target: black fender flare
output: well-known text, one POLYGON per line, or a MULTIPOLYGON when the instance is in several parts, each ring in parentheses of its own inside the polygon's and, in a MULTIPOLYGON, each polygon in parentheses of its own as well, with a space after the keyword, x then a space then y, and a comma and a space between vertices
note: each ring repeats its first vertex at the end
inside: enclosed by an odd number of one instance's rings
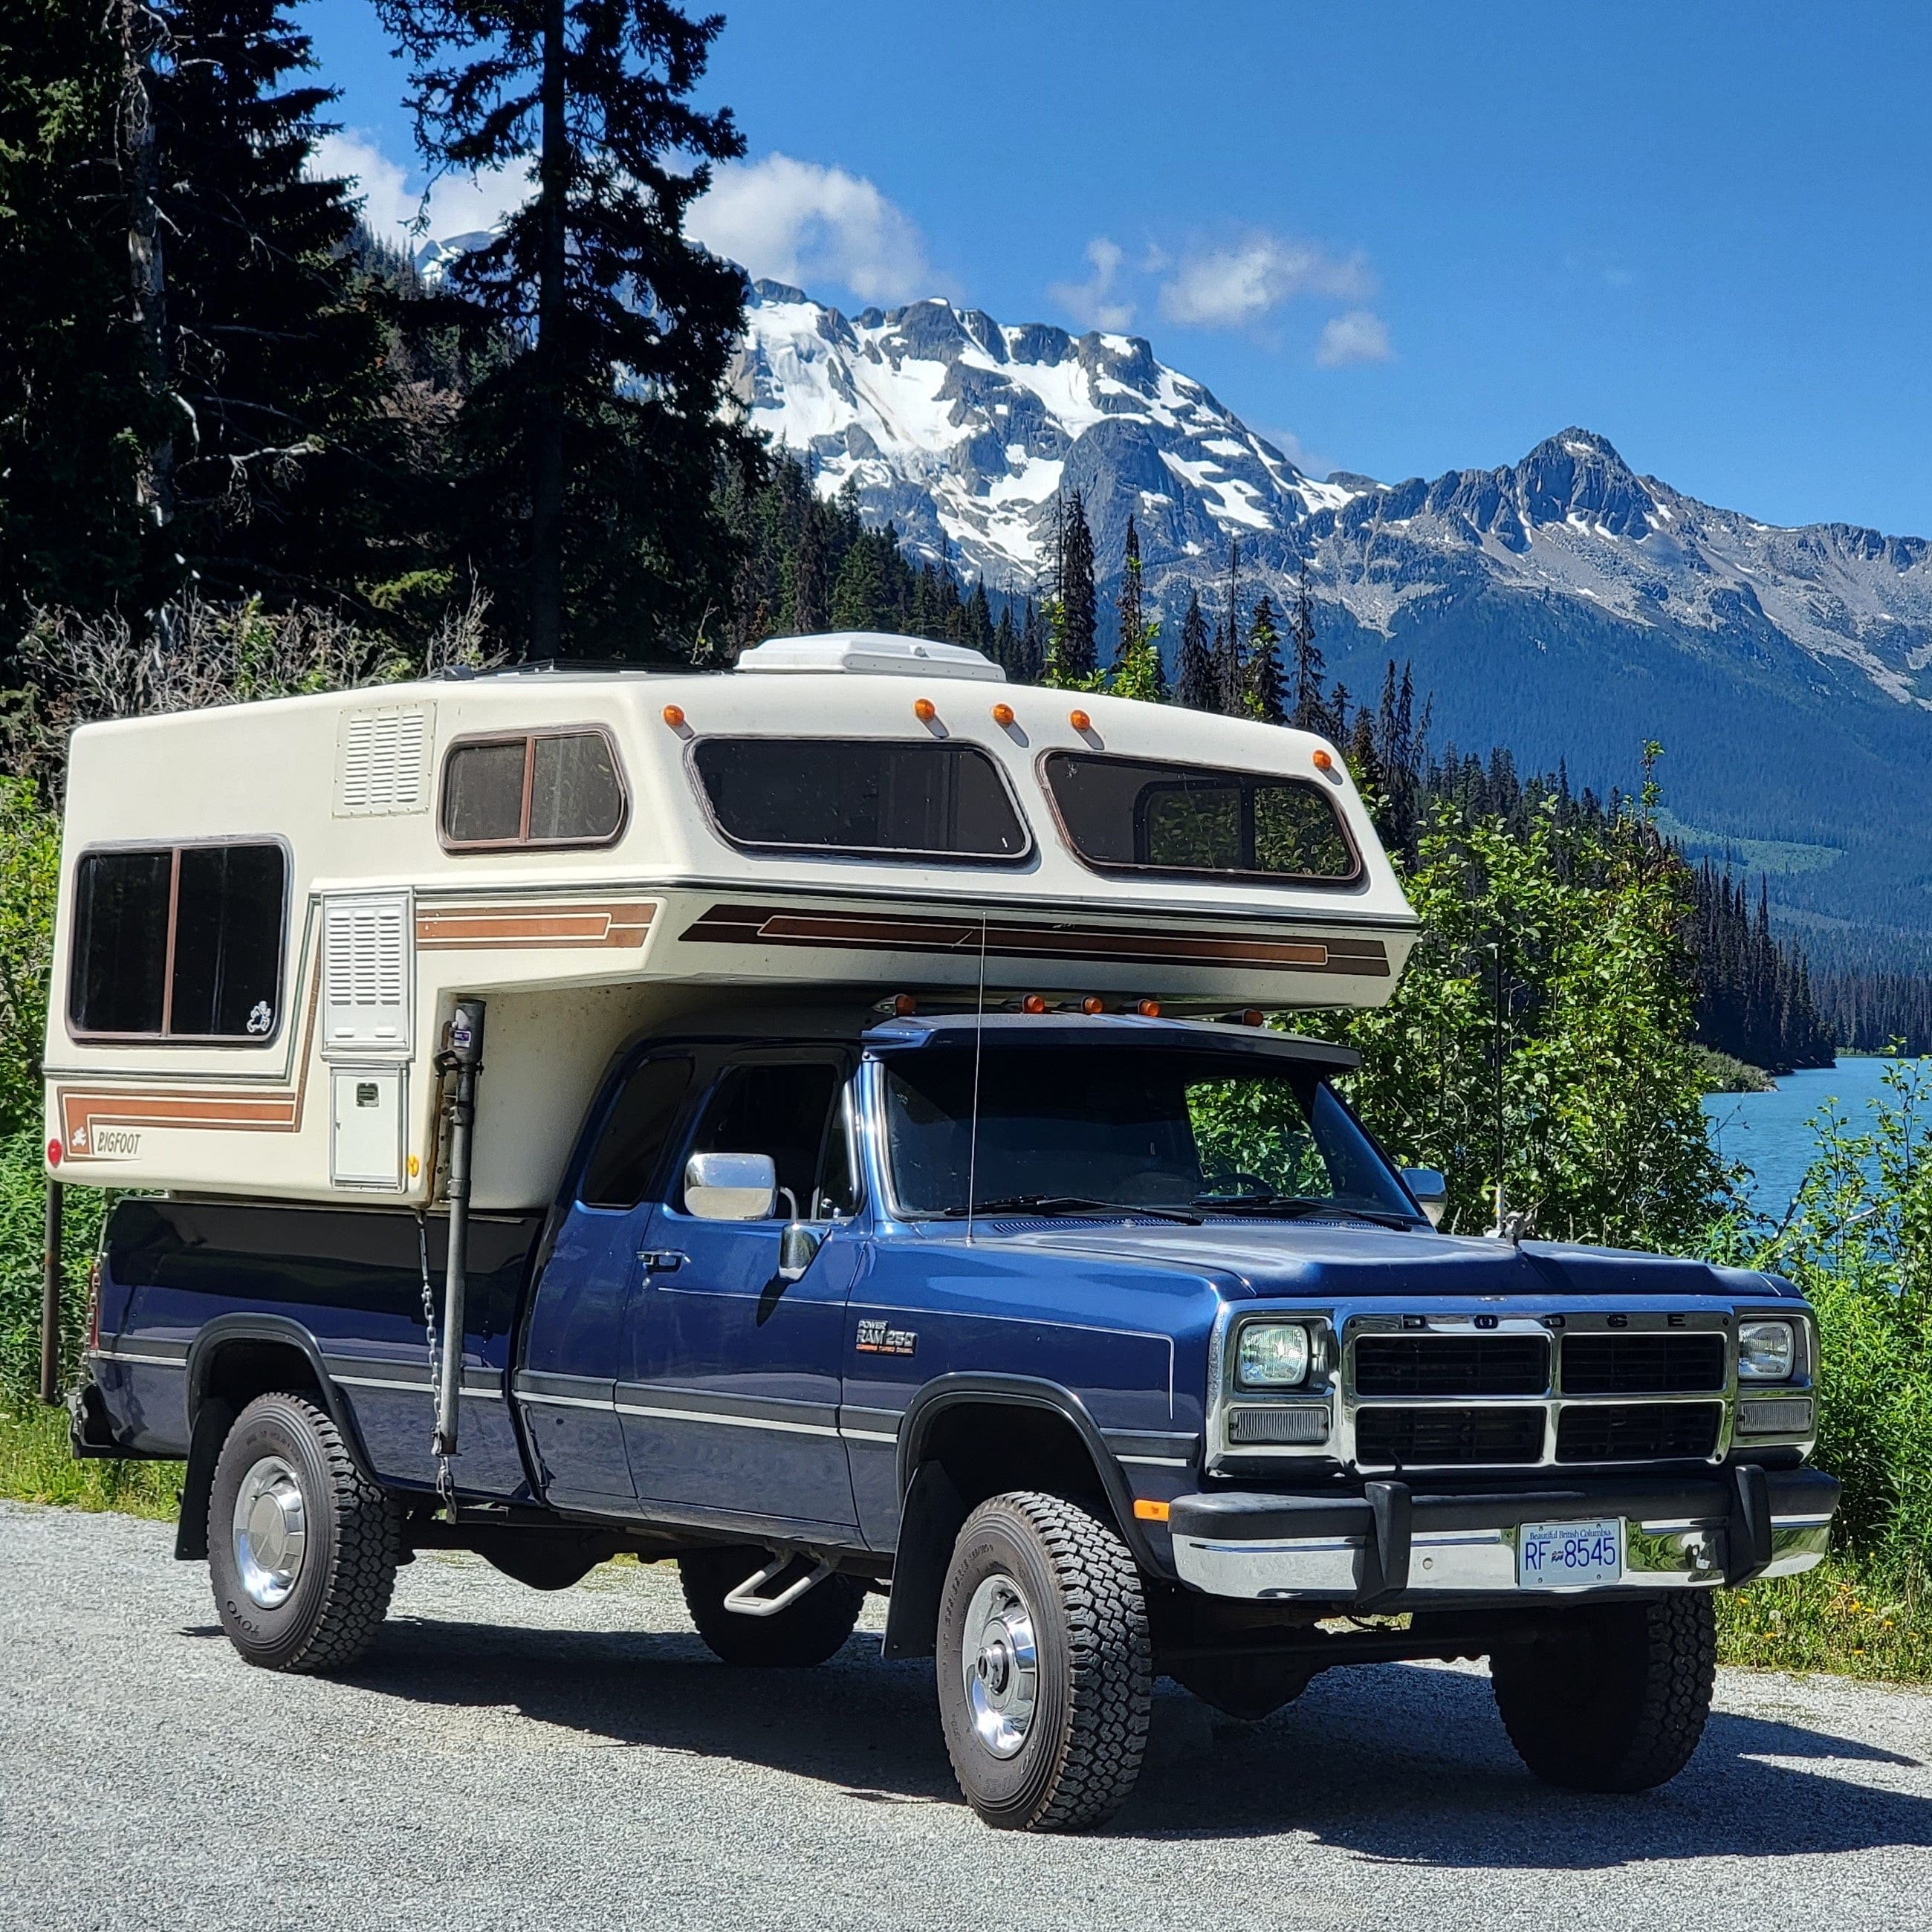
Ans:
POLYGON ((1133 1490, 1086 1406, 1074 1390, 1044 1378, 1009 1374, 961 1372, 937 1376, 920 1389, 904 1414, 898 1434, 896 1471, 902 1506, 882 1654, 888 1659, 933 1655, 940 1596, 954 1542, 968 1512, 961 1493, 941 1466, 926 1460, 926 1448, 935 1423, 949 1409, 965 1405, 1022 1407, 1048 1412, 1070 1425, 1086 1450, 1118 1528, 1144 1573, 1160 1579, 1170 1570, 1154 1552, 1134 1510, 1133 1490))
POLYGON ((190 1442, 174 1554, 178 1560, 202 1560, 207 1556, 209 1498, 216 1460, 238 1412, 226 1398, 208 1394, 207 1385, 214 1363, 224 1347, 240 1342, 268 1342, 294 1348, 308 1364, 323 1406, 336 1427, 351 1458, 368 1480, 377 1481, 352 1411, 325 1364, 320 1345, 308 1330, 292 1318, 267 1313, 236 1312, 216 1317, 204 1324, 190 1346, 186 1370, 186 1398, 190 1442))

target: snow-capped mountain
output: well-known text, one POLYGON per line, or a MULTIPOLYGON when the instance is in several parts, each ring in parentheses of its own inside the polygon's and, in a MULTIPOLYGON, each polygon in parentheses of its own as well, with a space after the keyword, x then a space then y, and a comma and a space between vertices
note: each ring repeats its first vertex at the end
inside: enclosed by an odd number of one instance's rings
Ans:
POLYGON ((996 586, 1031 587, 1045 567, 1055 494, 1082 490, 1102 561, 1118 557, 1126 514, 1136 516, 1151 577, 1207 577, 1235 537, 1263 577, 1311 564, 1318 591, 1365 628, 1393 634, 1408 610, 1432 604, 1477 574, 1498 589, 1579 600, 1640 628, 1669 621, 1715 632, 1738 620, 1767 624, 1810 656, 1848 664, 1897 700, 1932 706, 1932 546, 1840 524, 1782 529, 1708 506, 1630 470, 1603 436, 1572 428, 1546 440, 1516 466, 1381 486, 1357 476, 1312 479, 1198 382, 1159 361, 1142 338, 1006 324, 938 298, 850 318, 784 284, 756 284, 736 384, 755 425, 808 460, 827 496, 852 482, 869 521, 892 520, 914 552, 941 556, 996 586))
POLYGON ((1190 590, 1218 614, 1230 538, 1240 539, 1244 604, 1264 589, 1283 600, 1306 560, 1329 665, 1360 693, 1376 688, 1390 657, 1412 661, 1441 737, 1482 747, 1498 742, 1598 784, 1629 782, 1643 740, 1664 740, 1669 801, 1697 843, 1772 870, 1782 905, 1793 918, 1932 928, 1932 858, 1920 822, 1932 782, 1932 545, 1840 524, 1780 529, 1701 502, 1631 469, 1600 434, 1566 428, 1513 466, 1383 484, 1353 475, 1311 478, 1198 382, 1162 363, 1142 338, 1008 323, 939 299, 849 316, 782 284, 755 284, 736 382, 754 424, 808 461, 827 496, 850 483, 869 523, 892 521, 911 551, 949 560, 994 589, 1030 590, 1045 568, 1055 494, 1082 491, 1103 572, 1117 571, 1128 514, 1139 524, 1148 584, 1171 640, 1190 590))

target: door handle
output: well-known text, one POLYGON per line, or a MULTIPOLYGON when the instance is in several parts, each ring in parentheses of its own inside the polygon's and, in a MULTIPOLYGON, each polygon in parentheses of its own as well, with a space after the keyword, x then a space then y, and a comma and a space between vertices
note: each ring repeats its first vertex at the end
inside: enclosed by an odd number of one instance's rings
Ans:
POLYGON ((680 1250, 639 1250, 638 1258, 646 1275, 676 1272, 684 1265, 689 1258, 680 1250))

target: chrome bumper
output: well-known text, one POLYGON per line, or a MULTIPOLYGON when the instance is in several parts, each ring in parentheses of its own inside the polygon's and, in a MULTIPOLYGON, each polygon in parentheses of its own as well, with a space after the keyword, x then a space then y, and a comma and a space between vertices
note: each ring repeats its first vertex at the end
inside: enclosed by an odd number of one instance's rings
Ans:
POLYGON ((1360 1607, 1444 1595, 1520 1595, 1516 1546, 1524 1525, 1619 1517, 1625 1525, 1623 1582, 1596 1592, 1737 1586, 1761 1577, 1797 1574, 1825 1556, 1840 1488, 1834 1478, 1814 1470, 1768 1472, 1754 1466, 1744 1466, 1683 1482, 1600 1480, 1555 1489, 1485 1494, 1420 1491, 1402 1482, 1368 1482, 1359 1496, 1314 1496, 1225 1491, 1175 1498, 1168 1515, 1175 1568, 1182 1582, 1208 1594, 1250 1599, 1316 1600, 1360 1607))

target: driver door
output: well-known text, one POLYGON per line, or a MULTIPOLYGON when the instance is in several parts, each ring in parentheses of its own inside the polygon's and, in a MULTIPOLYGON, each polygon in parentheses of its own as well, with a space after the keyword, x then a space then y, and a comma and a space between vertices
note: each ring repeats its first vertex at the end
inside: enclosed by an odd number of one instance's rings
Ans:
POLYGON ((736 1056, 719 1071, 648 1226, 638 1287, 630 1299, 616 1404, 639 1501, 800 1523, 848 1527, 857 1521, 845 1450, 837 1428, 844 1306, 860 1257, 844 1096, 851 1070, 849 1057, 831 1049, 768 1050, 736 1056), (778 1192, 771 1213, 750 1220, 707 1220, 691 1211, 685 1199, 684 1170, 694 1154, 764 1154, 775 1163, 778 1192), (824 1238, 801 1275, 788 1281, 781 1270, 781 1239, 788 1221, 812 1220, 824 1238))

